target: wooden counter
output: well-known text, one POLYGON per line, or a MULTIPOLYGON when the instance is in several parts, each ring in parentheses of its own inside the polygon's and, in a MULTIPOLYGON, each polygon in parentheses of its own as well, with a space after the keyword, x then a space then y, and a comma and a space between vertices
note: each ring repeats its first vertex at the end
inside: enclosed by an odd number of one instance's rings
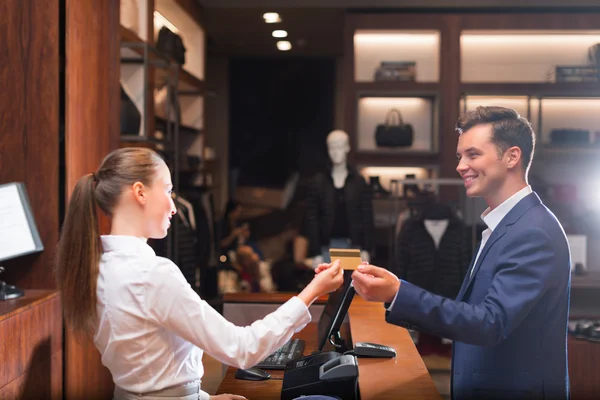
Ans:
POLYGON ((48 399, 57 400, 62 399, 63 357, 62 345, 63 335, 62 317, 58 292, 51 290, 26 290, 23 297, 0 302, 0 399, 48 399))
MULTIPOLYGON (((264 293, 245 293, 241 292, 239 293, 228 293, 223 295, 223 303, 259 304, 282 304, 289 300, 292 297, 297 295, 297 293, 286 292, 264 293)), ((312 304, 326 304, 328 296, 321 296, 312 304)))
MULTIPOLYGON (((349 325, 352 342, 368 341, 390 346, 396 349, 398 357, 391 359, 375 359, 359 358, 359 383, 361 400, 400 400, 427 400, 431 399, 440 400, 441 398, 427 370, 406 329, 388 324, 384 320, 385 311, 381 303, 370 303, 356 296, 353 301, 349 313, 349 325)), ((234 376, 236 368, 230 367, 216 394, 230 393, 242 395, 251 400, 279 400, 282 386, 283 371, 269 371, 274 379, 263 381, 251 381, 237 380, 234 376)), ((314 321, 295 336, 306 340, 305 355, 315 351, 317 346, 317 334, 316 321, 314 321)))

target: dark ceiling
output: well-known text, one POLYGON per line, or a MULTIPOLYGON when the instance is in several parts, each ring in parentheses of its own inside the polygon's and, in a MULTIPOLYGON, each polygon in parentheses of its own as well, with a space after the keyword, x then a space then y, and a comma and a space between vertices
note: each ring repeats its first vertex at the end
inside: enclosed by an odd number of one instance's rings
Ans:
POLYGON ((572 0, 568 2, 560 0, 369 0, 195 0, 201 5, 209 41, 208 52, 230 55, 246 55, 267 56, 280 55, 325 56, 341 56, 343 52, 343 14, 354 9, 379 10, 436 9, 440 10, 463 9, 496 9, 500 7, 504 10, 528 8, 558 9, 589 8, 600 8, 600 0, 572 0), (289 35, 288 39, 292 44, 292 50, 284 53, 276 49, 276 39, 270 35, 273 29, 285 29, 289 35), (278 12, 282 18, 282 22, 278 24, 265 24, 262 18, 263 12, 278 12))
POLYGON ((208 37, 208 50, 213 53, 233 55, 254 55, 259 56, 280 55, 284 52, 277 51, 276 44, 277 40, 289 40, 292 44, 292 50, 286 53, 290 55, 315 56, 341 56, 343 39, 343 9, 319 8, 286 9, 274 8, 204 8, 203 13, 203 18, 208 37), (266 24, 261 16, 267 11, 279 13, 282 19, 281 23, 271 24, 266 24), (288 37, 284 39, 274 39, 271 32, 276 29, 282 29, 288 31, 288 37))

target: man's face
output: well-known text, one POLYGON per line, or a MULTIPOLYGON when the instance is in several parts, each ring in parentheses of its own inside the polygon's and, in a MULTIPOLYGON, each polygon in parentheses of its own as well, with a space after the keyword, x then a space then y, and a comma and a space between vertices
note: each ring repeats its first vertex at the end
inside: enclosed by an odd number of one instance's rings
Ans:
POLYGON ((460 135, 458 141, 457 151, 458 165, 456 169, 463 180, 466 190, 466 194, 470 197, 476 197, 493 198, 497 197, 506 180, 508 169, 506 158, 504 154, 500 158, 498 147, 491 141, 492 135, 492 127, 489 123, 475 126, 460 135))

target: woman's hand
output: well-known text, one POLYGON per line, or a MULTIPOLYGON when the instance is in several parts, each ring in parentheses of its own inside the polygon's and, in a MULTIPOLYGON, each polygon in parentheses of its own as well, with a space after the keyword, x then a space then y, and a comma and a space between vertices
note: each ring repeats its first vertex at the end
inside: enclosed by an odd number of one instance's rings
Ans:
POLYGON ((321 270, 298 296, 302 300, 303 300, 308 307, 319 297, 334 291, 340 287, 343 283, 344 279, 343 269, 341 268, 339 260, 334 261, 327 269, 321 270))
POLYGON ((247 398, 243 396, 239 395, 225 394, 220 394, 222 395, 209 396, 209 400, 247 400, 247 398))

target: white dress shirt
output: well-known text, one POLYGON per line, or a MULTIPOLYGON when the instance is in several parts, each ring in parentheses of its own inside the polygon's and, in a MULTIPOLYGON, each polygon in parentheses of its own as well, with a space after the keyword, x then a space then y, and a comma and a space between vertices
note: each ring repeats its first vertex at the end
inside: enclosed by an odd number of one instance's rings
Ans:
MULTIPOLYGON (((98 318, 94 341, 101 354, 102 362, 111 372, 116 385, 129 392, 144 393, 200 380, 203 374, 202 355, 205 350, 221 362, 241 368, 247 368, 256 364, 280 347, 311 320, 307 306, 295 296, 265 318, 245 327, 238 327, 228 321, 198 296, 186 281, 178 267, 170 260, 157 256, 153 250, 144 240, 130 236, 102 236, 103 253, 100 261, 97 291, 97 306, 98 318)), ((209 395, 203 392, 200 398, 207 399, 209 395)))
POLYGON ((481 218, 488 228, 482 232, 482 238, 477 255, 470 271, 469 277, 471 277, 475 266, 483 248, 494 230, 502 220, 512 209, 519 202, 525 197, 531 193, 532 193, 532 188, 528 185, 513 195, 498 206, 493 210, 490 211, 489 207, 482 213, 481 218))

